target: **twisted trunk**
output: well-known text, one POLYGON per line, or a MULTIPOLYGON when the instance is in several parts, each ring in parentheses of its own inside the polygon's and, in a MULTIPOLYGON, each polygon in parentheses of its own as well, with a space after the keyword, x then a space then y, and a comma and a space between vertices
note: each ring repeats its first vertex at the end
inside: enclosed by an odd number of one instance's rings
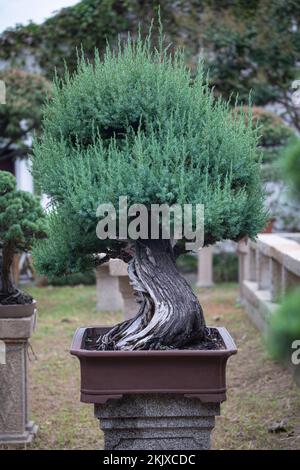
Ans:
POLYGON ((15 286, 12 278, 11 269, 13 261, 13 257, 15 252, 13 243, 8 242, 3 244, 2 251, 1 271, 0 282, 0 304, 4 305, 23 304, 27 304, 32 302, 33 298, 29 295, 22 292, 18 289, 15 286))
POLYGON ((13 260, 14 252, 12 244, 8 243, 4 243, 2 250, 2 262, 1 271, 0 290, 1 294, 3 293, 8 294, 12 293, 14 288, 13 285, 11 273, 11 268, 13 260))
POLYGON ((140 307, 139 311, 135 318, 123 322, 117 325, 106 334, 100 337, 96 343, 99 350, 130 350, 176 348, 184 348, 204 338, 205 334, 205 322, 202 310, 197 298, 189 285, 179 273, 177 269, 172 247, 169 240, 142 240, 135 243, 135 255, 129 263, 128 270, 130 281, 135 291, 140 307))

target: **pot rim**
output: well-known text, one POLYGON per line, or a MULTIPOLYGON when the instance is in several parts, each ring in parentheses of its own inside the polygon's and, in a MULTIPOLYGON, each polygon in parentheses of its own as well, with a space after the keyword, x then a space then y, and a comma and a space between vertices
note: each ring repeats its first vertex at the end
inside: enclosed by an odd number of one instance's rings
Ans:
POLYGON ((71 345, 70 353, 78 357, 131 357, 168 356, 206 356, 210 357, 215 356, 228 357, 237 353, 237 348, 231 336, 225 327, 215 327, 221 336, 225 345, 225 349, 211 350, 192 350, 188 349, 158 350, 148 350, 126 351, 118 350, 120 351, 108 351, 86 350, 81 347, 85 331, 89 328, 99 328, 101 327, 82 327, 77 329, 74 335, 71 345))
POLYGON ((28 304, 12 304, 4 305, 0 304, 0 319, 11 318, 30 317, 28 316, 34 315, 33 314, 37 307, 37 303, 35 299, 33 299, 32 303, 28 304))

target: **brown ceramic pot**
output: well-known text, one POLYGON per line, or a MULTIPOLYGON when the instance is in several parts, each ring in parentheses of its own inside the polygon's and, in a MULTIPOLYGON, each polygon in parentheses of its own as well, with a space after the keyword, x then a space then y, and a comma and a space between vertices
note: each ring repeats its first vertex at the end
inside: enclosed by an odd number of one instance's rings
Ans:
POLYGON ((138 351, 99 351, 85 349, 86 338, 94 338, 108 331, 110 328, 79 328, 75 333, 71 347, 71 353, 79 358, 81 373, 81 402, 100 404, 112 398, 116 399, 120 398, 125 394, 141 394, 168 393, 181 394, 185 396, 198 398, 203 402, 221 402, 226 400, 226 364, 229 357, 237 352, 235 343, 225 328, 217 328, 225 345, 224 349, 214 350, 182 350, 138 351))
POLYGON ((30 317, 34 312, 36 308, 36 302, 35 300, 30 304, 18 304, 4 305, 0 305, 0 318, 17 318, 30 317))

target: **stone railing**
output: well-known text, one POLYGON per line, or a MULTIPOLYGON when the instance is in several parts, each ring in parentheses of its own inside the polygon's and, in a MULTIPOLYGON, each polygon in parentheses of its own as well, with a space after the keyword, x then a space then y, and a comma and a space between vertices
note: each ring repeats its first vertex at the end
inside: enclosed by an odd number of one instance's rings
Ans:
POLYGON ((263 332, 267 330, 269 318, 280 303, 284 295, 290 290, 300 285, 300 233, 283 233, 281 234, 259 234, 256 242, 248 241, 248 243, 242 242, 238 243, 239 267, 240 297, 248 315, 259 329, 263 332))

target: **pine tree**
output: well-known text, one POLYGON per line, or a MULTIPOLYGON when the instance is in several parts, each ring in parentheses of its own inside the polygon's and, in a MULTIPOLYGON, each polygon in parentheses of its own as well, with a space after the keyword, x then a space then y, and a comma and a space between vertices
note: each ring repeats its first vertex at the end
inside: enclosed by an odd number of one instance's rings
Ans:
POLYGON ((205 338, 206 329, 201 306, 189 286, 176 270, 175 257, 181 252, 184 240, 174 246, 171 240, 99 240, 96 235, 96 227, 99 219, 95 213, 100 203, 112 203, 117 209, 120 196, 128 196, 128 207, 138 202, 150 209, 151 204, 204 204, 205 216, 205 245, 224 239, 238 240, 246 236, 253 238, 264 226, 266 221, 260 177, 260 157, 256 149, 257 136, 251 125, 246 125, 244 116, 234 116, 227 103, 214 99, 200 66, 196 78, 192 77, 185 65, 182 53, 177 52, 171 56, 163 46, 152 48, 150 36, 143 40, 139 37, 136 41, 119 42, 118 51, 113 51, 108 47, 102 61, 97 54, 93 65, 83 58, 79 61, 77 72, 72 75, 66 74, 64 81, 56 80, 53 95, 46 108, 43 127, 43 137, 35 142, 33 164, 34 175, 42 190, 51 196, 54 209, 50 219, 50 238, 36 246, 35 253, 36 265, 41 272, 56 274, 82 269, 92 262, 98 262, 98 252, 104 252, 108 257, 116 257, 129 261, 129 274, 140 303, 140 309, 135 319, 123 322, 99 339, 99 349, 155 349, 165 347, 181 348, 205 338))
POLYGON ((32 297, 19 291, 14 285, 11 274, 11 268, 14 254, 19 251, 30 250, 33 240, 46 237, 46 218, 40 204, 38 199, 28 192, 16 190, 16 182, 15 178, 11 173, 4 171, 0 171, 0 245, 2 249, 1 278, 0 276, 0 304, 10 305, 11 304, 24 304, 32 302, 32 297))

